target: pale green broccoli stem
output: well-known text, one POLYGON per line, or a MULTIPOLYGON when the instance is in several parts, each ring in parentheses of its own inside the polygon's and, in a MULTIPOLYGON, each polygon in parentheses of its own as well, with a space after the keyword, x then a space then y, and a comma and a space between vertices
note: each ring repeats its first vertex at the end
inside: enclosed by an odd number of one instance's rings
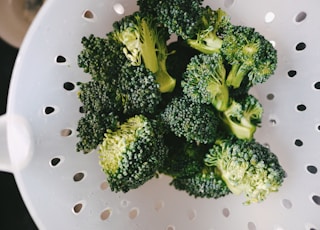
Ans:
POLYGON ((214 25, 211 25, 210 23, 205 16, 201 17, 203 25, 207 26, 208 27, 206 30, 202 31, 198 34, 196 39, 188 39, 187 41, 190 46, 199 51, 206 54, 212 54, 218 52, 219 52, 223 42, 222 39, 217 36, 217 33, 219 28, 222 23, 222 22, 227 15, 226 14, 223 10, 219 9, 215 11, 217 18, 214 25))
POLYGON ((166 65, 165 60, 161 60, 163 61, 159 61, 158 66, 159 64, 159 68, 158 71, 154 74, 156 74, 156 80, 159 84, 160 85, 159 90, 162 93, 172 92, 174 89, 176 84, 176 80, 170 76, 166 69, 166 65))
POLYGON ((235 89, 240 87, 241 83, 246 75, 248 74, 248 70, 245 69, 242 64, 233 64, 229 73, 228 73, 226 82, 229 87, 233 87, 235 89))
POLYGON ((147 69, 154 73, 158 72, 159 69, 158 62, 155 45, 156 43, 155 38, 156 34, 152 33, 147 22, 143 19, 141 22, 142 29, 141 30, 143 40, 141 44, 141 50, 142 58, 147 69))

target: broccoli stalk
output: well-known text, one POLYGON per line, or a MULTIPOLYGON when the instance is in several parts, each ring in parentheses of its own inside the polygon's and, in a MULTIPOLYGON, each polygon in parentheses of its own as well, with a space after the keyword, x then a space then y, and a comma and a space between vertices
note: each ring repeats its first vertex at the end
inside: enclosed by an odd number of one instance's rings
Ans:
POLYGON ((198 31, 196 39, 188 38, 187 41, 190 46, 198 50, 203 53, 207 54, 211 54, 217 52, 219 52, 222 45, 223 41, 220 34, 220 30, 227 30, 229 26, 229 18, 225 11, 221 10, 220 8, 215 11, 210 8, 211 7, 207 7, 203 9, 203 12, 199 24, 199 28, 204 28, 198 31))
POLYGON ((131 15, 126 16, 121 20, 114 23, 114 31, 115 35, 124 46, 123 51, 126 56, 133 66, 138 66, 144 63, 145 67, 155 74, 157 82, 160 84, 160 92, 164 93, 173 91, 175 87, 175 79, 168 74, 165 63, 167 56, 167 51, 166 42, 168 38, 167 30, 158 26, 154 18, 150 16, 142 16, 140 12, 136 12, 131 15))
POLYGON ((221 114, 221 118, 224 123, 231 132, 233 134, 240 139, 251 140, 258 126, 261 122, 263 111, 263 106, 259 103, 258 99, 251 95, 247 95, 247 96, 238 101, 232 100, 229 107, 221 114))

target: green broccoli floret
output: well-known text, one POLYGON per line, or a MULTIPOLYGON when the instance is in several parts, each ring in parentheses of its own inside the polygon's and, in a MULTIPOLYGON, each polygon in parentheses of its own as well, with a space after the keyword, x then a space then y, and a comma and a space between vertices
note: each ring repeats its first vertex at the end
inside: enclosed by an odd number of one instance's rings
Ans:
POLYGON ((178 35, 188 42, 189 45, 195 49, 207 54, 211 54, 215 52, 219 52, 222 44, 222 38, 229 29, 230 25, 230 17, 221 9, 214 10, 208 6, 204 7, 202 5, 203 0, 167 0, 165 1, 161 1, 155 6, 157 14, 158 21, 168 28, 169 32, 178 35))
POLYGON ((143 115, 137 115, 130 118, 127 121, 120 125, 118 129, 114 131, 109 130, 105 133, 105 137, 99 148, 100 164, 107 177, 107 180, 112 191, 119 192, 119 191, 128 192, 129 190, 137 188, 156 175, 158 169, 162 166, 167 154, 168 149, 164 144, 163 139, 157 132, 154 126, 154 122, 152 122, 143 115))
POLYGON ((230 190, 235 194, 239 194, 244 193, 247 199, 244 204, 249 204, 264 201, 270 193, 278 191, 278 190, 282 183, 285 176, 285 171, 281 166, 276 155, 267 148, 254 140, 246 141, 235 138, 229 138, 231 139, 220 140, 210 149, 208 154, 205 159, 206 165, 217 168, 221 177, 225 182, 230 190))
POLYGON ((112 33, 108 33, 104 38, 99 37, 92 34, 87 37, 84 36, 81 41, 83 48, 78 56, 78 66, 83 69, 84 73, 89 73, 93 79, 106 81, 118 75, 120 68, 126 60, 126 57, 123 55, 119 55, 122 51, 125 46, 117 41, 112 33))
POLYGON ((121 68, 121 72, 118 81, 118 97, 120 97, 123 108, 123 113, 128 115, 139 114, 153 114, 156 110, 160 103, 162 99, 161 93, 159 90, 159 84, 157 83, 155 74, 154 74, 142 64, 138 66, 133 66, 127 63, 121 68))
POLYGON ((123 110, 121 102, 117 95, 118 93, 116 89, 116 85, 112 84, 115 83, 110 81, 96 80, 92 80, 84 83, 78 83, 79 87, 78 97, 83 106, 84 112, 89 112, 99 114, 107 113, 112 112, 119 112, 123 110))
POLYGON ((221 52, 230 65, 232 66, 226 81, 228 86, 235 88, 239 87, 244 78, 249 78, 249 87, 266 81, 275 71, 277 63, 277 54, 276 50, 268 40, 267 40, 258 32, 254 28, 242 26, 233 26, 230 32, 225 35, 222 43, 221 52))
POLYGON ((205 145, 198 145, 186 142, 182 139, 179 140, 175 139, 175 141, 171 146, 168 157, 165 162, 161 172, 172 177, 170 184, 178 190, 185 191, 190 195, 196 197, 218 198, 226 195, 230 193, 230 191, 226 185, 216 172, 213 167, 209 167, 205 165, 204 160, 209 148, 205 145))
POLYGON ((124 45, 123 52, 133 66, 140 66, 142 62, 146 68, 156 75, 156 79, 160 86, 159 90, 163 93, 170 92, 174 90, 176 82, 174 78, 169 75, 166 68, 167 48, 166 42, 169 38, 168 30, 163 27, 159 26, 154 17, 145 15, 138 11, 130 15, 123 17, 120 21, 114 22, 113 26, 114 28, 113 32, 118 41, 124 45))
POLYGON ((227 110, 229 103, 229 90, 225 82, 226 78, 226 70, 224 66, 224 61, 221 55, 216 53, 210 55, 206 54, 200 54, 195 56, 191 59, 183 76, 182 84, 183 92, 191 98, 194 102, 204 104, 212 104, 217 110, 222 111, 227 110))
POLYGON ((231 103, 228 109, 221 113, 221 118, 227 127, 237 138, 241 139, 250 140, 252 139, 257 127, 260 125, 263 113, 263 109, 262 105, 257 98, 252 95, 248 94, 246 97, 242 97, 241 99, 237 101, 232 98, 231 103))
POLYGON ((122 110, 122 106, 120 101, 115 99, 115 94, 113 85, 105 82, 96 80, 96 81, 91 80, 91 81, 84 83, 79 83, 80 90, 78 94, 79 99, 82 103, 82 108, 85 115, 78 121, 77 130, 77 136, 79 140, 77 144, 77 151, 82 151, 87 153, 95 149, 102 141, 105 133, 107 129, 114 130, 117 126, 119 119, 118 112, 122 110))
POLYGON ((89 112, 84 114, 79 120, 77 126, 77 136, 79 140, 76 145, 76 150, 85 152, 83 153, 88 153, 93 150, 97 148, 99 144, 101 144, 103 140, 105 132, 108 130, 115 130, 118 126, 120 117, 112 112, 106 113, 97 113, 89 112))
POLYGON ((176 97, 172 99, 161 114, 164 121, 169 127, 174 134, 179 137, 185 137, 187 141, 191 142, 202 143, 212 143, 215 141, 217 132, 218 125, 220 121, 217 113, 212 106, 196 103, 192 101, 186 96, 182 96, 180 97, 176 97))

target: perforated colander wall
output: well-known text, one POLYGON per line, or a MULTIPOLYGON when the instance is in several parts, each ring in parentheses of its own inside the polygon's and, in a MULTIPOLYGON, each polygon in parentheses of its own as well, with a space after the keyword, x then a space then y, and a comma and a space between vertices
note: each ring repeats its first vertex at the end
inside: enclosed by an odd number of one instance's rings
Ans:
POLYGON ((34 152, 27 166, 19 171, 14 172, 23 197, 32 215, 40 229, 101 229, 210 230, 240 229, 249 230, 290 230, 295 229, 320 230, 320 177, 318 169, 320 168, 320 108, 319 104, 320 94, 320 25, 319 4, 316 0, 302 1, 207 0, 204 4, 209 4, 214 8, 221 7, 229 13, 233 22, 254 27, 268 38, 278 50, 279 65, 275 74, 268 82, 256 87, 252 91, 261 101, 265 109, 262 126, 256 133, 256 138, 262 143, 270 147, 278 156, 287 173, 287 177, 280 191, 271 195, 264 203, 247 206, 242 205, 244 198, 240 196, 229 196, 218 200, 196 199, 176 190, 168 185, 170 179, 164 176, 151 180, 143 187, 125 194, 111 192, 98 163, 98 158, 95 152, 85 155, 75 151, 77 121, 83 113, 77 97, 78 88, 75 82, 86 81, 90 78, 77 67, 77 56, 81 48, 80 40, 82 36, 92 33, 102 36, 111 29, 112 22, 137 9, 134 1, 82 0, 53 1, 47 2, 32 25, 22 46, 18 57, 10 90, 8 113, 23 115, 30 123, 34 137, 34 152))

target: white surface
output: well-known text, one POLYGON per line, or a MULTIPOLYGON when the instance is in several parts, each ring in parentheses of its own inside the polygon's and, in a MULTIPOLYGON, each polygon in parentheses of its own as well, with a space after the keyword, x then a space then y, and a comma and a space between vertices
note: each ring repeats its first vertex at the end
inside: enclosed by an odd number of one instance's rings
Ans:
POLYGON ((77 87, 69 92, 62 87, 65 82, 85 81, 89 78, 77 66, 77 56, 81 48, 80 40, 82 36, 92 33, 102 36, 111 29, 112 22, 121 18, 114 10, 116 4, 122 4, 126 15, 135 9, 135 1, 81 0, 51 0, 44 5, 28 32, 20 50, 13 74, 9 94, 7 114, 21 116, 25 118, 31 127, 34 145, 31 157, 25 167, 14 167, 18 162, 12 162, 17 183, 29 211, 40 229, 88 229, 195 230, 225 230, 234 229, 265 230, 320 229, 320 172, 310 173, 306 167, 311 165, 320 169, 319 141, 320 109, 319 104, 320 90, 313 85, 320 80, 320 47, 319 43, 320 29, 319 1, 313 0, 306 1, 272 0, 265 1, 247 0, 226 0, 208 1, 214 8, 221 7, 231 14, 233 22, 255 27, 277 46, 279 57, 279 64, 275 76, 255 90, 265 109, 262 126, 257 132, 256 136, 259 141, 267 144, 278 156, 288 175, 280 191, 271 195, 264 203, 247 206, 243 206, 244 197, 231 195, 218 200, 194 199, 168 185, 169 179, 164 176, 150 181, 141 188, 125 194, 112 192, 104 182, 105 178, 99 167, 97 153, 85 155, 75 152, 77 122, 81 115, 79 111, 80 104, 77 98, 77 87), (295 48, 300 41, 306 43, 306 49, 298 52, 295 48), (92 11, 94 18, 88 19, 83 17, 85 10, 92 11), (61 130, 69 129, 73 131, 70 136, 61 136, 61 130), (84 178, 77 182, 72 179, 78 173, 84 173, 84 178), (59 54, 66 58, 66 63, 59 63, 55 61, 59 54), (56 110, 48 115, 43 112, 48 105, 56 110), (297 106, 301 104, 306 106, 306 111, 298 111, 297 106), (288 76, 290 69, 298 73, 293 77, 288 76), (303 146, 295 145, 296 140, 302 140, 303 146), (53 161, 61 160, 57 165, 51 165, 53 161), (306 18, 300 21, 305 12, 306 18), (81 207, 79 212, 74 211, 81 207))

